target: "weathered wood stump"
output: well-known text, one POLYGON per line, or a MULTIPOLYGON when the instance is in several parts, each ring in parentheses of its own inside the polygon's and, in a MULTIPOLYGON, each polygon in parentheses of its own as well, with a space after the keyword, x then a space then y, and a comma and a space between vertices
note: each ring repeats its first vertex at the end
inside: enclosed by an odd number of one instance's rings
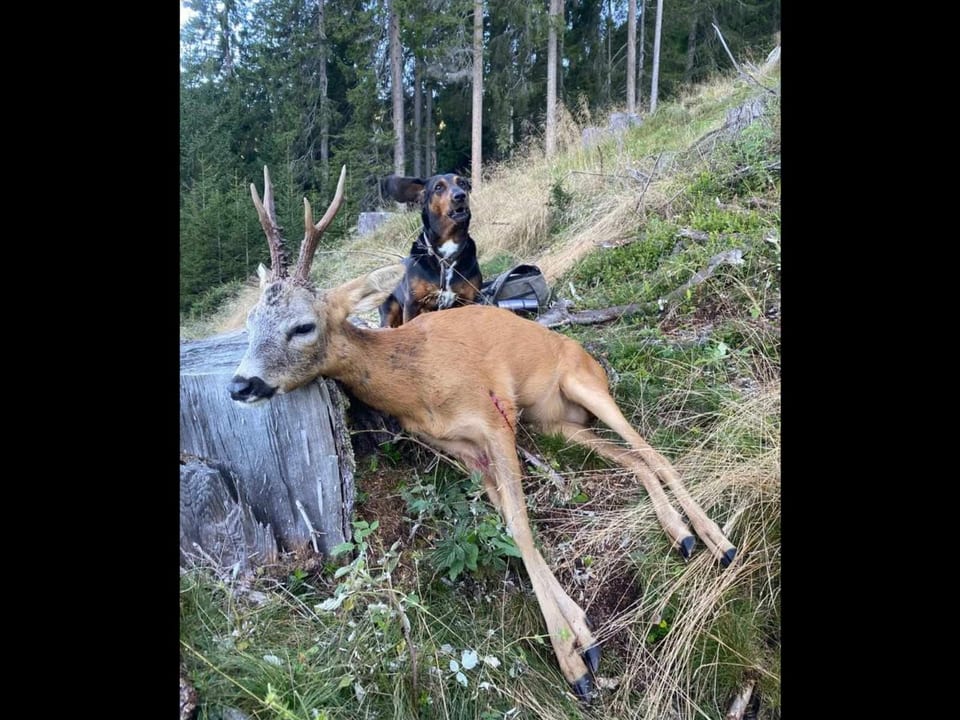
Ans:
MULTIPOLYGON (((180 344, 180 450, 201 459, 221 473, 234 505, 224 500, 211 477, 182 479, 195 507, 185 513, 181 499, 181 539, 222 537, 210 529, 183 527, 207 519, 223 523, 232 511, 234 527, 248 527, 240 522, 246 507, 258 523, 270 526, 280 550, 297 551, 314 547, 323 554, 350 537, 349 525, 354 503, 354 458, 345 421, 345 400, 333 380, 317 381, 295 391, 254 406, 242 406, 232 401, 226 388, 248 345, 245 331, 180 344)), ((206 553, 221 552, 223 547, 202 547, 206 553)), ((247 546, 247 553, 260 552, 256 546, 247 546)), ((242 534, 252 540, 257 536, 245 530, 242 534)))
POLYGON ((260 523, 255 517, 251 506, 236 499, 236 481, 226 469, 213 467, 197 458, 181 458, 180 479, 180 537, 181 565, 187 567, 197 562, 224 569, 235 567, 239 570, 248 570, 255 566, 275 563, 278 558, 277 542, 270 525, 260 523))

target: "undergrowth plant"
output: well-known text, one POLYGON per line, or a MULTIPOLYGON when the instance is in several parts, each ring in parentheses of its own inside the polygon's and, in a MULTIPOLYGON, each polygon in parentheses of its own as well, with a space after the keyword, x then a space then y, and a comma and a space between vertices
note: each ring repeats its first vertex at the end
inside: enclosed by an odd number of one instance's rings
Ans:
POLYGON ((456 581, 465 570, 476 572, 482 568, 498 571, 505 569, 505 558, 521 558, 520 551, 506 531, 502 519, 485 498, 480 475, 477 471, 468 476, 452 473, 438 467, 431 476, 403 488, 401 492, 412 521, 418 525, 429 525, 439 536, 430 554, 431 564, 436 570, 445 574, 450 581, 456 581))

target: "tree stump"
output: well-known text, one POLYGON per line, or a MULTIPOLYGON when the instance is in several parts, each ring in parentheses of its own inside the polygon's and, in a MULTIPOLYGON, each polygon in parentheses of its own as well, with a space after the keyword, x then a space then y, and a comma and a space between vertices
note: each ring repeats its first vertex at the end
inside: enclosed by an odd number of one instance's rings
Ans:
MULTIPOLYGON (((230 399, 227 386, 248 345, 245 330, 180 345, 180 451, 203 459, 208 465, 222 473, 222 482, 234 505, 224 499, 222 492, 212 492, 213 481, 208 475, 199 486, 196 476, 186 482, 195 507, 181 514, 181 538, 221 538, 213 529, 183 527, 200 522, 225 522, 232 511, 234 528, 251 528, 241 534, 249 539, 257 536, 249 522, 270 526, 280 550, 301 551, 310 546, 325 554, 349 538, 354 499, 354 458, 345 421, 346 401, 334 380, 322 380, 255 406, 241 406, 230 399), (253 517, 242 519, 243 507, 248 507, 253 517)), ((222 547, 205 547, 205 552, 222 551, 222 547)))
POLYGON ((246 571, 257 565, 272 564, 278 560, 277 544, 270 525, 257 522, 250 505, 236 499, 236 481, 226 470, 213 467, 195 458, 181 458, 180 481, 180 548, 181 566, 188 567, 196 563, 207 564, 223 569, 236 567, 238 571, 246 571))

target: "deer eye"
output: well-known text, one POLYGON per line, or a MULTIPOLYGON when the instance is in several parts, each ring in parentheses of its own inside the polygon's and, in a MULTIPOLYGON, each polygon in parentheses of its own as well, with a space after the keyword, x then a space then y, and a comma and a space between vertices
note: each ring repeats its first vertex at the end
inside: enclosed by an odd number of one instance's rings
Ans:
POLYGON ((287 333, 289 339, 296 335, 306 335, 312 333, 316 328, 316 323, 306 323, 295 326, 287 333))

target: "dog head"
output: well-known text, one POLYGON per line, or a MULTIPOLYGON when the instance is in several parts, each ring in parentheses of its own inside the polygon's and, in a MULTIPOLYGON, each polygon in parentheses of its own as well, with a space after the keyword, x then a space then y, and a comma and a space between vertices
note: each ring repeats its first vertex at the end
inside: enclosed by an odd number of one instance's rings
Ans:
POLYGON ((443 174, 434 176, 426 180, 422 195, 422 217, 425 228, 429 228, 436 237, 441 240, 449 238, 461 233, 466 233, 469 227, 471 216, 469 197, 471 186, 469 180, 456 174, 443 174))

